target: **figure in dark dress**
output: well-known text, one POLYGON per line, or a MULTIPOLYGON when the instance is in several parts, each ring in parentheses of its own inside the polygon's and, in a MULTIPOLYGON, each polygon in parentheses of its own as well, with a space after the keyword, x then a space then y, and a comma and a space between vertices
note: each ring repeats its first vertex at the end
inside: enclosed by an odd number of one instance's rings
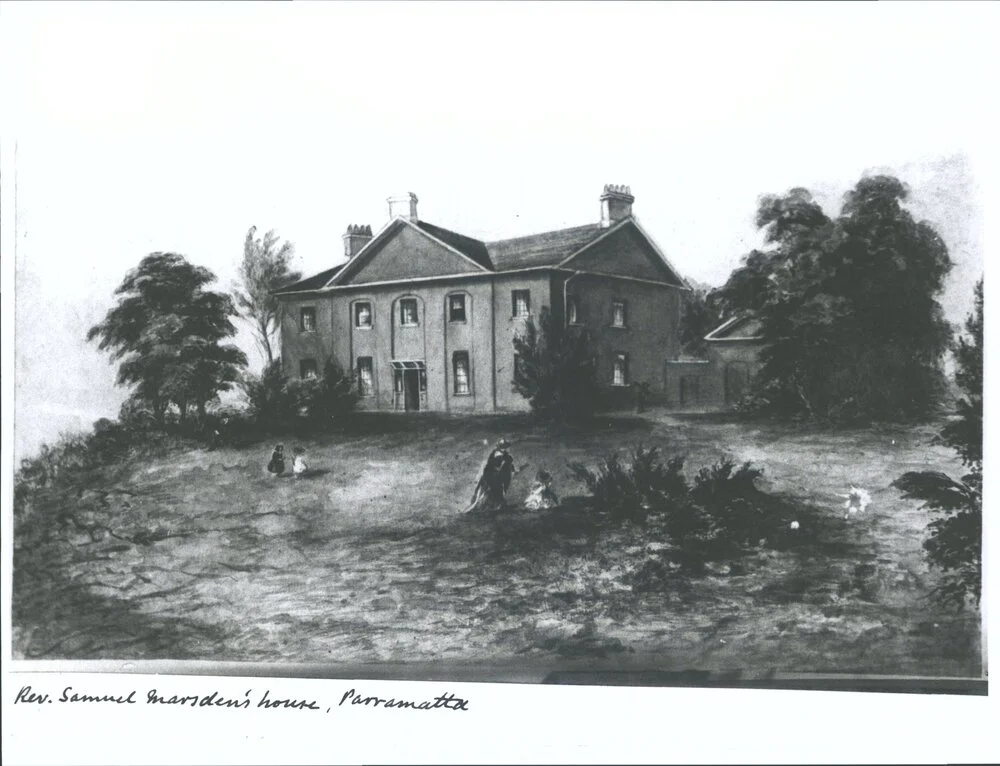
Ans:
POLYGON ((464 512, 493 511, 504 509, 506 505, 506 493, 510 485, 513 475, 519 470, 515 467, 513 458, 509 452, 510 442, 505 439, 501 439, 489 455, 484 466, 481 476, 473 494, 471 504, 464 512))

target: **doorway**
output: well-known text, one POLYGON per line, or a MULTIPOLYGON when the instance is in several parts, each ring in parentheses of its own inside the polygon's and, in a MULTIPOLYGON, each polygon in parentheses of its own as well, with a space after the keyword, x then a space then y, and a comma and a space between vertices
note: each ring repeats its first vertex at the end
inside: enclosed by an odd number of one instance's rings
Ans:
POLYGON ((733 362, 728 364, 725 369, 725 396, 726 404, 734 404, 738 402, 746 395, 749 385, 749 367, 746 363, 740 362, 733 362))
POLYGON ((420 371, 415 369, 407 369, 403 371, 404 405, 405 411, 420 411, 420 371))

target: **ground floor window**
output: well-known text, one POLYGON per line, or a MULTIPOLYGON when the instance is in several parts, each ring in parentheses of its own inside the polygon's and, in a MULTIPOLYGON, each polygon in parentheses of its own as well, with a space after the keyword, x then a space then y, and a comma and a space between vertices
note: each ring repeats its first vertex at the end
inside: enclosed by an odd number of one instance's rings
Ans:
POLYGON ((469 366, 469 354, 465 351, 458 351, 453 353, 453 369, 454 395, 466 395, 470 394, 469 366))
POLYGON ((613 385, 618 386, 624 386, 628 385, 628 361, 626 353, 616 353, 614 358, 613 375, 613 385))
POLYGON ((307 358, 300 360, 300 378, 304 379, 311 378, 316 378, 318 375, 318 368, 316 360, 307 358))
POLYGON ((359 395, 363 397, 369 397, 374 395, 373 368, 373 362, 371 357, 359 357, 357 361, 358 381, 358 385, 359 395))

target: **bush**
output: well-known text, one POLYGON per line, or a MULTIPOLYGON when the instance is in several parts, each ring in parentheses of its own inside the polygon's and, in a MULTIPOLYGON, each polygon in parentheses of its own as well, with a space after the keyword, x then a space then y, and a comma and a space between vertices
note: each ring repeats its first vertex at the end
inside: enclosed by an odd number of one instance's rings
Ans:
MULTIPOLYGON (((626 462, 614 454, 604 457, 595 472, 578 463, 570 464, 571 470, 587 487, 598 510, 606 512, 613 520, 646 522, 672 546, 668 557, 686 571, 702 571, 708 562, 731 558, 760 547, 775 539, 787 520, 778 500, 759 489, 756 483, 764 471, 747 462, 740 465, 728 457, 698 471, 690 487, 683 473, 684 458, 675 456, 663 463, 657 448, 647 449, 637 447, 626 462)), ((670 571, 662 560, 642 577, 670 571)))
POLYGON ((265 431, 284 431, 289 429, 324 430, 330 426, 343 424, 356 407, 359 396, 353 379, 333 362, 326 363, 322 377, 290 380, 283 374, 279 361, 267 366, 259 376, 248 375, 243 382, 243 389, 248 399, 251 418, 265 431))
POLYGON ((576 477, 585 484, 599 507, 615 517, 634 520, 641 520, 654 510, 662 510, 667 503, 686 494, 687 486, 682 471, 684 459, 680 457, 671 458, 665 466, 660 460, 658 448, 646 449, 640 446, 633 450, 628 463, 623 463, 617 453, 604 456, 595 473, 580 463, 570 463, 569 467, 576 477))
POLYGON ((565 423, 574 423, 589 420, 602 406, 604 397, 598 384, 592 338, 585 329, 577 327, 560 327, 546 307, 540 312, 538 328, 529 318, 523 334, 514 338, 514 345, 517 356, 512 383, 514 390, 529 401, 533 412, 540 418, 565 423))

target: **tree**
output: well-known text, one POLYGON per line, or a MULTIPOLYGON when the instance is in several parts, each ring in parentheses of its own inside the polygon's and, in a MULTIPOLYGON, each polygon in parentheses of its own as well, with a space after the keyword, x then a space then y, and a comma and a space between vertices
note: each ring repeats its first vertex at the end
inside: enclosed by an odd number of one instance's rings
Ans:
POLYGON ((559 326, 546 307, 540 313, 538 327, 529 317, 523 334, 514 338, 516 359, 513 378, 514 389, 529 401, 534 412, 544 418, 568 422, 586 420, 600 407, 600 390, 597 383, 596 364, 591 336, 584 328, 559 326))
POLYGON ((274 363, 273 338, 280 324, 282 306, 273 293, 277 290, 301 279, 301 274, 290 269, 290 261, 294 254, 294 245, 287 241, 280 244, 278 236, 273 230, 266 233, 263 238, 255 238, 257 227, 251 227, 247 233, 244 244, 244 253, 240 268, 241 287, 234 290, 234 297, 245 318, 252 326, 255 339, 268 364, 274 363))
POLYGON ((774 407, 785 412, 805 412, 816 418, 901 419, 924 416, 937 404, 942 388, 941 360, 951 333, 937 299, 951 263, 945 244, 929 224, 915 221, 902 204, 909 192, 891 175, 862 178, 845 196, 843 208, 837 219, 828 217, 806 189, 794 189, 783 196, 766 196, 760 200, 756 221, 764 233, 765 248, 751 252, 719 292, 719 301, 725 312, 751 311, 761 319, 765 346, 757 382, 774 407))
POLYGON ((970 596, 978 606, 981 597, 982 569, 982 461, 983 437, 983 283, 981 279, 975 289, 975 305, 965 324, 967 336, 959 338, 954 349, 957 366, 955 380, 964 395, 959 399, 955 418, 939 433, 937 441, 956 449, 968 471, 959 481, 939 472, 907 472, 892 484, 903 492, 905 498, 923 501, 925 509, 940 514, 927 526, 931 533, 924 545, 931 561, 945 572, 944 582, 936 592, 941 601, 962 607, 970 596))
POLYGON ((723 316, 720 312, 713 291, 708 289, 697 288, 685 296, 680 325, 680 337, 681 347, 684 352, 697 355, 704 354, 707 349, 707 345, 704 340, 705 336, 719 325, 723 321, 723 316))
POLYGON ((237 313, 230 297, 204 288, 216 279, 210 270, 190 264, 182 255, 158 252, 145 257, 135 269, 129 271, 115 292, 119 301, 100 323, 89 329, 87 341, 99 340, 99 350, 110 350, 112 361, 120 361, 117 384, 134 386, 133 398, 149 404, 157 420, 162 422, 169 403, 176 404, 183 420, 192 404, 204 415, 205 405, 221 391, 229 389, 248 360, 241 350, 221 341, 234 335, 236 330, 229 318, 237 313))

